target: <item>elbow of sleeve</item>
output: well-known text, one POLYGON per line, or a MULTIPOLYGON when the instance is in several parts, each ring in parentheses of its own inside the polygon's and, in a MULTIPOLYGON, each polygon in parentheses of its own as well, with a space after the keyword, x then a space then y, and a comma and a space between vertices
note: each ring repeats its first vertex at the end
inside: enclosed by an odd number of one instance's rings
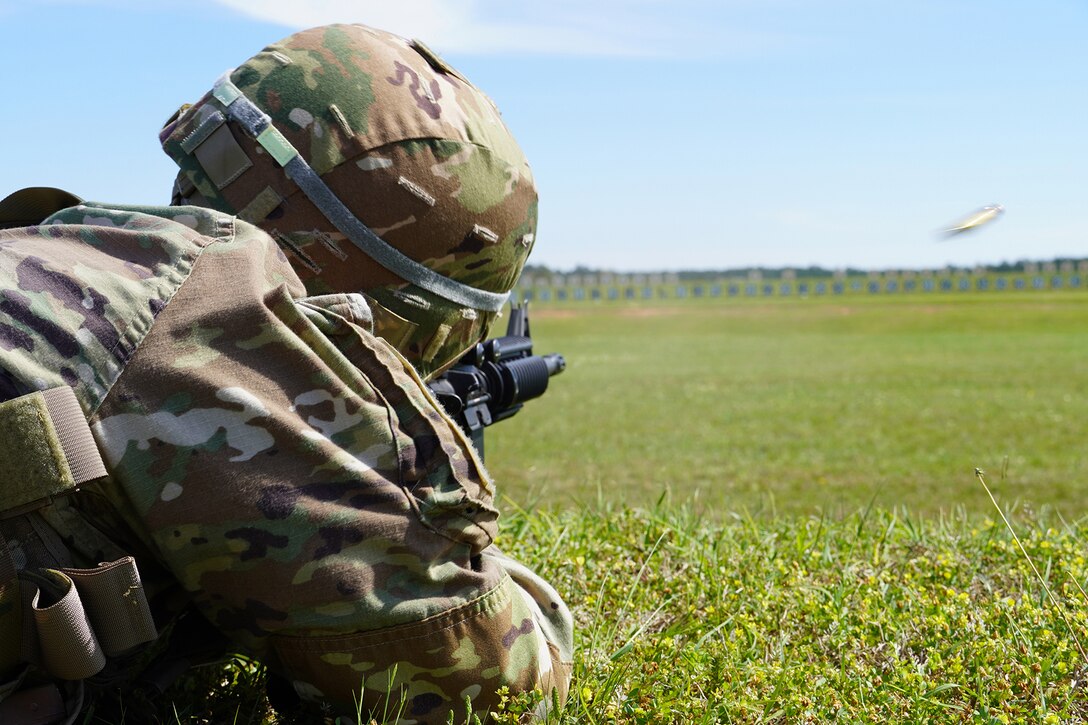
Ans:
POLYGON ((273 645, 280 665, 303 698, 328 703, 336 712, 355 714, 359 702, 363 714, 400 711, 403 720, 444 724, 451 712, 458 723, 466 715, 466 700, 472 713, 481 715, 496 708, 500 688, 511 694, 540 688, 549 702, 555 689, 561 701, 567 697, 572 664, 562 655, 569 652, 569 643, 551 641, 552 633, 532 599, 507 575, 493 589, 458 607, 420 621, 377 630, 330 636, 276 637, 273 645))

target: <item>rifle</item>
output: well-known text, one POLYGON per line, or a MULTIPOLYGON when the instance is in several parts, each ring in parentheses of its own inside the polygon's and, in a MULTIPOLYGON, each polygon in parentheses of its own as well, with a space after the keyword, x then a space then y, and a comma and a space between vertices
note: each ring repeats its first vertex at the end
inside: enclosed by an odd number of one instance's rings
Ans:
POLYGON ((480 342, 447 371, 427 384, 449 415, 470 438, 483 459, 484 453, 483 435, 485 427, 511 417, 521 409, 526 401, 539 397, 546 391, 550 377, 565 370, 565 360, 561 354, 533 355, 527 303, 512 305, 506 335, 480 342))

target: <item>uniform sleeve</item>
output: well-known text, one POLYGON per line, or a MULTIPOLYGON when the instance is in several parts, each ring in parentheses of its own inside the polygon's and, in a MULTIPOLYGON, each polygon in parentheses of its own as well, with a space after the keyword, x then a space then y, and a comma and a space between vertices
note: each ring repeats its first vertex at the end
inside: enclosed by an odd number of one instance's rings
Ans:
POLYGON ((271 250, 258 255, 242 241, 210 247, 145 338, 94 417, 94 428, 113 473, 102 489, 214 625, 290 679, 303 697, 329 703, 338 713, 403 706, 404 718, 419 723, 445 723, 448 712, 464 713, 467 698, 477 713, 493 706, 498 687, 566 691, 570 676, 571 618, 559 595, 538 577, 494 548, 497 520, 492 481, 456 426, 438 409, 410 367, 387 344, 367 332, 365 303, 357 296, 335 296, 302 304, 281 280, 286 263, 271 250))

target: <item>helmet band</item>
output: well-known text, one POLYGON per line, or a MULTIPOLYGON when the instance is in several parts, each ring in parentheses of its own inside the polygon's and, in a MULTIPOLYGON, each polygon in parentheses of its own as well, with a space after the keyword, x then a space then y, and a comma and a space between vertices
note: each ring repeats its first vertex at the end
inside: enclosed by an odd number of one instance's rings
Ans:
POLYGON ((356 246, 379 264, 408 282, 459 305, 491 312, 498 312, 508 300, 509 293, 496 293, 463 284, 438 273, 408 257, 385 241, 355 216, 321 179, 289 141, 275 128, 270 117, 245 96, 233 83, 228 71, 216 83, 211 94, 225 107, 227 115, 241 126, 284 170, 286 174, 328 220, 356 246))

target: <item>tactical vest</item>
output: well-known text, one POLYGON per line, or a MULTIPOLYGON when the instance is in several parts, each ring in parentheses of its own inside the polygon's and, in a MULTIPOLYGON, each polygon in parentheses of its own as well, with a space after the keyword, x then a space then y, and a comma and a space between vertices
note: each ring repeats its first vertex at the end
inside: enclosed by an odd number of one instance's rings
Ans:
MULTIPOLYGON (((109 659, 119 661, 158 636, 133 557, 129 556, 87 570, 64 565, 69 557, 62 539, 42 519, 41 510, 84 484, 107 474, 82 410, 70 388, 55 388, 0 403, 0 500, 4 511, 0 511, 0 673, 9 678, 0 688, 0 723, 17 723, 33 714, 35 722, 51 722, 67 714, 60 688, 48 679, 75 683, 102 674, 109 659)), ((77 691, 76 701, 67 706, 78 713, 81 701, 77 691)))
MULTIPOLYGON (((92 678, 108 679, 126 667, 128 658, 159 637, 133 556, 127 556, 89 568, 74 568, 67 544, 45 517, 57 516, 65 498, 89 482, 105 477, 107 472, 84 413, 71 387, 56 387, 0 402, 0 724, 51 723, 74 719, 83 705, 83 682, 92 678)), ((80 200, 58 189, 25 189, 0 202, 0 229, 35 224, 54 212, 80 200)))

